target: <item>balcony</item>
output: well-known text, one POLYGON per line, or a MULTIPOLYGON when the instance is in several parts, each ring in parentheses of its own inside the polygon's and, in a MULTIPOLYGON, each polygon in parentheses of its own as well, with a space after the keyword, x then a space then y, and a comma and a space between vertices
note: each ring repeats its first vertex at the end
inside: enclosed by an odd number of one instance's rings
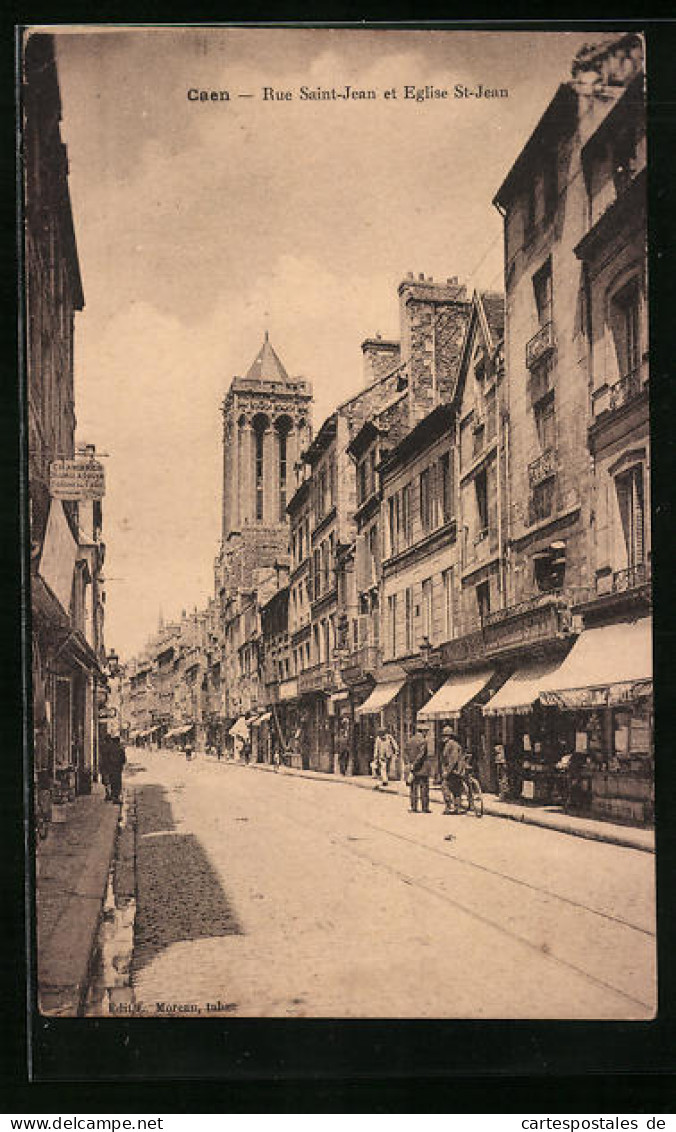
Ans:
POLYGON ((484 642, 487 657, 497 657, 503 653, 526 646, 557 639, 568 634, 571 624, 568 601, 564 594, 540 594, 506 608, 493 611, 484 617, 484 642))
POLYGON ((528 464, 528 476, 531 489, 542 483, 556 474, 556 450, 552 448, 548 448, 535 460, 528 464))
POLYGON ((651 572, 649 563, 644 562, 615 572, 609 570, 598 575, 593 586, 577 590, 575 596, 575 608, 585 613, 591 612, 595 609, 606 609, 610 607, 639 606, 649 606, 651 602, 651 572))
POLYGON ((346 683, 356 683, 365 676, 372 673, 380 664, 381 650, 377 645, 365 645, 343 656, 341 663, 341 674, 346 683))
POLYGON ((547 357, 551 354, 555 347, 553 323, 550 321, 540 327, 539 331, 526 343, 526 365, 527 369, 531 370, 538 365, 547 357))
POLYGON ((298 675, 298 691, 300 695, 316 692, 333 691, 337 686, 336 671, 329 665, 325 663, 311 667, 298 675))

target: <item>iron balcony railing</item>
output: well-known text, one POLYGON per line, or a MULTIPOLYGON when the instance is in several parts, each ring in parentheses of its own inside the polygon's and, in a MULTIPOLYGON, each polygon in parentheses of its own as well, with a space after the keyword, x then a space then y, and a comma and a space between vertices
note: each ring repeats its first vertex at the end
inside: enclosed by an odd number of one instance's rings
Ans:
POLYGON ((531 488, 535 487, 556 474, 556 450, 550 447, 543 452, 540 456, 528 465, 528 471, 529 483, 531 488))
POLYGON ((617 410, 640 395, 642 390, 641 373, 640 368, 636 368, 624 376, 610 387, 609 396, 609 406, 610 410, 617 410))
POLYGON ((526 343, 526 367, 530 370, 541 362, 552 352, 555 347, 554 330, 552 320, 541 326, 535 335, 526 343))

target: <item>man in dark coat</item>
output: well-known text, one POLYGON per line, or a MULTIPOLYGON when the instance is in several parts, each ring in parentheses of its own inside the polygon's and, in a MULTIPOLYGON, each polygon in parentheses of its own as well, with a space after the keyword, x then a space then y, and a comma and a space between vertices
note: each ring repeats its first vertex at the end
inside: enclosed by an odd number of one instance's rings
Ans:
POLYGON ((429 797, 429 781, 432 770, 432 762, 429 744, 429 725, 418 721, 415 733, 408 742, 406 750, 406 767, 407 779, 410 789, 410 812, 418 812, 418 798, 420 802, 422 812, 430 814, 429 797))
POLYGON ((121 798, 122 776, 122 769, 126 762, 125 752, 119 736, 108 736, 107 745, 107 756, 108 778, 110 790, 110 797, 113 802, 119 802, 121 798))
POLYGON ((459 808, 458 804, 462 786, 462 777, 465 771, 465 757, 452 726, 445 726, 442 732, 444 743, 441 760, 441 783, 445 806, 444 813, 449 815, 459 808))

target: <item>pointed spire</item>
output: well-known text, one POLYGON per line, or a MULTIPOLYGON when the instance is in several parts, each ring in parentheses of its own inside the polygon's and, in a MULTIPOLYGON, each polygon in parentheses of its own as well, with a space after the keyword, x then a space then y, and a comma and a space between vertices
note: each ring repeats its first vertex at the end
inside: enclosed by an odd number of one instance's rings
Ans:
POLYGON ((162 606, 160 604, 159 608, 158 623, 158 631, 162 631, 165 625, 162 606))
POLYGON ((270 342, 268 332, 266 329, 263 344, 246 375, 247 380, 289 381, 289 377, 283 365, 270 342))

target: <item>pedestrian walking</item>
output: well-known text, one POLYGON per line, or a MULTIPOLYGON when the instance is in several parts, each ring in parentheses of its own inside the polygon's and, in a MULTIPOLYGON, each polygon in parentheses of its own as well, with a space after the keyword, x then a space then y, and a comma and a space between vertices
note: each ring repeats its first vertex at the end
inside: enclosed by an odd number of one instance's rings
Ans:
POLYGON ((503 800, 507 799, 509 795, 509 777, 506 753, 504 745, 498 742, 494 747, 494 754, 499 798, 503 800))
POLYGON ((341 717, 338 739, 338 755, 339 771, 342 776, 346 776, 349 760, 349 739, 350 725, 347 717, 341 717))
POLYGON ((105 788, 105 801, 111 801, 110 768, 110 737, 104 728, 100 728, 99 733, 99 751, 98 762, 101 781, 105 788))
POLYGON ((459 810, 459 801, 462 788, 462 777, 465 771, 465 758, 462 748, 452 727, 448 725, 442 729, 442 736, 444 743, 441 759, 441 784, 445 807, 444 814, 451 814, 459 810))
POLYGON ((110 799, 115 803, 119 803, 121 799, 122 781, 122 771, 126 761, 125 751, 119 736, 108 736, 108 778, 110 786, 110 799))
POLYGON ((389 768, 391 760, 398 754, 398 747, 394 738, 385 727, 381 725, 378 729, 374 745, 374 753, 371 765, 372 776, 376 780, 373 788, 387 787, 389 780, 389 768))
POLYGON ((430 813, 429 796, 429 781, 432 770, 432 761, 430 747, 429 725, 418 721, 415 732, 409 741, 406 748, 406 781, 410 789, 410 812, 418 812, 418 802, 423 813, 430 813))
POLYGON ((187 740, 185 744, 185 756, 187 762, 192 760, 193 754, 193 745, 191 740, 187 740))
POLYGON ((245 765, 249 765, 251 757, 251 745, 250 741, 248 737, 243 738, 242 745, 241 756, 243 761, 245 765))
POLYGON ((275 772, 278 772, 280 767, 281 761, 281 754, 280 749, 277 743, 274 748, 273 759, 273 767, 275 772))

